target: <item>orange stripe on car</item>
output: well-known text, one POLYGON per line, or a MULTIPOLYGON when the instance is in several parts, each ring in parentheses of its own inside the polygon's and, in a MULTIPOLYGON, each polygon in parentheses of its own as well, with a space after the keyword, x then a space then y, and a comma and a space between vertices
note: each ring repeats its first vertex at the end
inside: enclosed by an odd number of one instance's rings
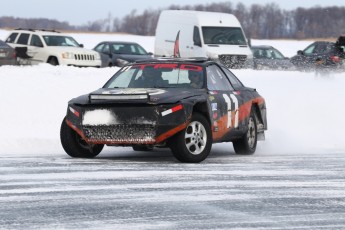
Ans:
POLYGON ((166 132, 162 134, 156 138, 156 143, 159 143, 165 140, 170 137, 186 128, 188 123, 190 123, 188 122, 190 121, 186 122, 166 132))

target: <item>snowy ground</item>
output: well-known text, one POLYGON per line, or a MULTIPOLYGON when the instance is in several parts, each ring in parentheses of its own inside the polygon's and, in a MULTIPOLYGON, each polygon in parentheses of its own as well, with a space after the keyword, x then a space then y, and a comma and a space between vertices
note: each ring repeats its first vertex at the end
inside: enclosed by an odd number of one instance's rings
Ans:
MULTIPOLYGON (((345 128, 345 122, 343 122, 343 101, 345 94, 343 88, 345 81, 345 73, 336 73, 325 76, 317 76, 313 73, 304 73, 293 71, 269 71, 236 70, 232 71, 247 85, 256 88, 266 99, 268 110, 268 123, 269 129, 266 135, 267 140, 259 145, 258 154, 270 152, 281 153, 296 151, 300 152, 323 151, 341 152, 345 150, 345 143, 342 136, 342 132, 345 128)), ((2 111, 0 115, 0 153, 4 154, 11 153, 30 154, 39 151, 54 154, 63 154, 59 141, 59 127, 65 113, 68 100, 81 94, 87 93, 102 86, 117 70, 117 68, 78 68, 63 66, 54 67, 47 64, 43 64, 36 66, 6 66, 0 67, 0 94, 2 111)), ((77 33, 71 35, 90 49, 102 40, 121 40, 138 42, 150 51, 153 51, 154 37, 149 37, 113 34, 81 34, 77 33)), ((286 41, 282 40, 274 41, 254 40, 252 44, 271 44, 280 50, 287 56, 292 56, 299 49, 303 48, 311 42, 307 41, 286 41)), ((5 39, 10 31, 0 30, 0 38, 5 39)))
MULTIPOLYGON (((59 140, 60 124, 66 112, 66 106, 69 99, 101 87, 119 68, 79 68, 63 66, 54 67, 46 64, 35 66, 0 66, 0 229, 72 228, 77 229, 93 228, 141 229, 222 228, 249 229, 253 228, 274 229, 289 229, 303 227, 310 229, 340 229, 345 227, 344 212, 344 189, 345 175, 342 168, 345 162, 344 121, 345 73, 334 73, 324 76, 293 71, 268 71, 238 70, 232 71, 248 86, 255 87, 266 100, 268 111, 268 129, 265 142, 260 142, 255 155, 243 157, 235 155, 230 144, 216 144, 212 150, 210 157, 200 164, 178 164, 168 150, 156 150, 152 153, 133 153, 130 148, 107 148, 95 159, 71 159, 64 153, 59 140)), ((89 49, 102 40, 130 40, 139 42, 149 51, 153 51, 153 37, 116 35, 72 34, 75 38, 89 49)), ((290 57, 310 43, 302 41, 256 41, 252 44, 271 44, 290 57)), ((5 39, 9 32, 0 30, 0 39, 5 39)))
MULTIPOLYGON (((268 110, 268 130, 266 134, 266 141, 259 143, 257 154, 273 153, 282 154, 293 151, 303 153, 328 151, 329 152, 345 152, 345 144, 343 137, 343 131, 345 127, 343 108, 345 77, 345 73, 338 73, 323 77, 310 73, 271 71, 237 70, 235 72, 246 85, 254 87, 265 97, 268 110)), ((59 132, 60 124, 66 112, 66 106, 69 99, 101 87, 117 68, 108 68, 96 69, 92 68, 56 67, 45 64, 37 66, 28 66, 24 67, 4 66, 0 68, 0 83, 1 89, 0 94, 2 110, 0 114, 0 154, 35 154, 39 153, 64 154, 59 141, 59 132)))

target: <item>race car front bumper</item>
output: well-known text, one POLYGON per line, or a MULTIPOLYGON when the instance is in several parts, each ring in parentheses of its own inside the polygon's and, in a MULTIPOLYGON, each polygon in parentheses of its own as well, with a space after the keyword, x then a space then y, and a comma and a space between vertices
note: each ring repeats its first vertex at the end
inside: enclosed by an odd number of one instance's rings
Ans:
POLYGON ((177 105, 162 105, 154 106, 152 105, 135 107, 131 106, 105 107, 83 107, 74 105, 69 107, 66 119, 67 124, 73 129, 87 142, 93 144, 122 145, 151 144, 158 144, 182 130, 186 127, 190 118, 185 112, 182 104, 177 105))

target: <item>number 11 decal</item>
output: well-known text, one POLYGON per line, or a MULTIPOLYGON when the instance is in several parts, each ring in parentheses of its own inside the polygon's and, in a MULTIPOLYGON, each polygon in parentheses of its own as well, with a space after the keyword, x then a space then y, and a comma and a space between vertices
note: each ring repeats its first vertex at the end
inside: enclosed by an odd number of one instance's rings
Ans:
POLYGON ((227 105, 227 111, 228 115, 227 128, 233 127, 232 126, 232 111, 234 111, 235 115, 234 123, 233 126, 234 128, 238 128, 239 116, 239 105, 237 97, 233 94, 230 94, 230 98, 227 94, 223 94, 223 98, 224 98, 227 105), (234 105, 234 109, 232 109, 232 102, 234 105))

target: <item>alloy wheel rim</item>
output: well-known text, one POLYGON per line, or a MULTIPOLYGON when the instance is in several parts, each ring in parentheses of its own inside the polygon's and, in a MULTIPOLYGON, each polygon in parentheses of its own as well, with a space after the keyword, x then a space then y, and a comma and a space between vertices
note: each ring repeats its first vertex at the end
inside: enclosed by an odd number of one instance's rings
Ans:
POLYGON ((197 121, 192 121, 187 127, 185 133, 185 143, 186 147, 190 153, 194 155, 198 155, 202 153, 206 146, 207 142, 207 135, 206 130, 202 123, 201 123, 197 121))

